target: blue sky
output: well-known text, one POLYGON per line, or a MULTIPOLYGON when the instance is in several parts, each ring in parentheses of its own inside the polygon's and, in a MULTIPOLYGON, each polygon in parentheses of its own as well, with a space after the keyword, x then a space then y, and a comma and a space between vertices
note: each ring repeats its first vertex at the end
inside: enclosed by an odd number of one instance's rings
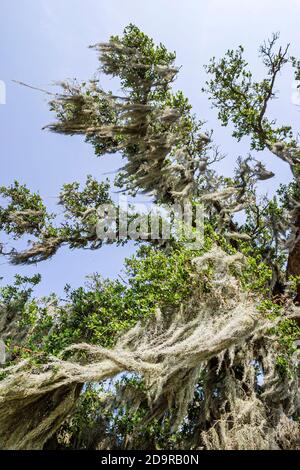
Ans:
MULTIPOLYGON (((104 180, 106 171, 117 169, 120 165, 119 157, 110 156, 99 159, 93 156, 93 149, 79 137, 67 137, 45 132, 40 129, 52 120, 45 96, 35 91, 17 85, 11 80, 18 80, 43 88, 50 88, 53 82, 67 78, 89 79, 94 73, 98 65, 95 53, 87 49, 88 45, 107 40, 111 34, 120 34, 128 23, 133 22, 158 42, 163 42, 169 49, 177 51, 177 64, 182 66, 176 88, 182 89, 189 98, 199 118, 207 120, 207 128, 215 130, 215 141, 229 157, 219 165, 220 171, 230 174, 238 155, 246 155, 249 149, 247 139, 238 144, 230 138, 230 128, 221 128, 217 122, 215 111, 211 110, 206 96, 200 93, 206 77, 202 66, 214 55, 220 58, 228 48, 234 48, 241 44, 245 45, 247 58, 258 78, 263 77, 263 70, 257 54, 258 46, 274 32, 281 31, 281 43, 291 42, 291 53, 300 58, 300 33, 299 29, 300 5, 299 0, 225 0, 143 0, 0 0, 0 79, 6 83, 7 103, 0 106, 1 138, 1 162, 0 185, 8 185, 16 178, 34 191, 38 190, 50 208, 54 208, 57 194, 63 183, 77 180, 84 183, 87 173, 104 180)), ((53 291, 61 292, 66 282, 78 287, 84 282, 85 276, 96 271, 106 276, 115 277, 122 268, 124 258, 134 252, 134 247, 128 244, 125 248, 106 247, 96 252, 61 250, 53 259, 32 267, 12 267, 3 260, 0 264, 0 274, 6 282, 10 281, 15 273, 26 274, 41 273, 44 281, 37 289, 37 294, 46 294, 53 291)), ((280 77, 277 88, 281 91, 280 98, 273 103, 270 112, 282 122, 292 124, 295 130, 299 129, 300 110, 291 101, 293 78, 290 69, 280 77)), ((259 153, 259 158, 266 163, 268 168, 276 172, 276 177, 259 188, 270 193, 282 182, 288 182, 290 175, 287 166, 266 152, 259 153)), ((102 86, 109 87, 113 84, 105 77, 101 77, 102 86)))

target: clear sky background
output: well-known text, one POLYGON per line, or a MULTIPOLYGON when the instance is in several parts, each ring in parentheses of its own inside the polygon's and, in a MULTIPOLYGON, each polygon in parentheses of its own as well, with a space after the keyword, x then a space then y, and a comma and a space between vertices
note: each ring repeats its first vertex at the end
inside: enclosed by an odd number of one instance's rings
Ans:
MULTIPOLYGON (((53 82, 67 78, 89 79, 94 73, 98 65, 96 53, 87 49, 88 45, 108 40, 110 34, 120 34, 128 23, 133 22, 158 42, 163 42, 169 50, 177 51, 177 64, 182 66, 176 87, 183 90, 190 100, 199 118, 207 120, 207 129, 215 129, 214 137, 221 150, 228 155, 227 159, 219 164, 220 171, 230 175, 237 156, 248 154, 249 148, 247 138, 237 145, 230 136, 230 128, 221 128, 217 122, 215 110, 211 110, 206 96, 200 92, 205 80, 204 66, 212 56, 221 57, 228 48, 236 48, 240 43, 246 47, 246 57, 258 79, 263 77, 263 68, 257 54, 259 45, 274 32, 281 31, 281 44, 291 43, 291 53, 300 59, 300 0, 293 0, 106 0, 0 0, 0 79, 6 83, 7 103, 0 106, 1 165, 0 170, 0 185, 9 185, 16 179, 34 191, 38 190, 50 209, 54 208, 56 197, 63 183, 75 181, 85 182, 87 173, 104 180, 106 171, 117 169, 120 165, 120 157, 109 156, 99 159, 94 156, 92 147, 84 143, 83 138, 62 136, 42 131, 41 128, 52 120, 44 94, 17 85, 11 80, 18 80, 43 88, 50 88, 53 82)), ((0 274, 6 283, 17 273, 31 275, 40 271, 43 277, 42 283, 37 289, 37 294, 47 294, 53 291, 61 293, 66 282, 75 287, 83 284, 86 275, 96 272, 115 278, 122 268, 124 258, 134 252, 133 244, 120 248, 109 246, 93 252, 78 250, 61 249, 55 257, 50 260, 31 267, 13 267, 7 264, 4 259, 0 260, 0 274)), ((292 101, 293 74, 288 69, 280 78, 277 87, 280 91, 280 99, 273 103, 270 110, 272 117, 278 117, 280 123, 292 124, 297 132, 300 127, 300 110, 292 101)), ((287 182, 290 177, 288 167, 266 151, 257 155, 270 169, 276 172, 276 177, 260 186, 261 191, 272 193, 280 182, 287 182)), ((109 87, 111 83, 105 77, 101 77, 102 86, 109 87)))

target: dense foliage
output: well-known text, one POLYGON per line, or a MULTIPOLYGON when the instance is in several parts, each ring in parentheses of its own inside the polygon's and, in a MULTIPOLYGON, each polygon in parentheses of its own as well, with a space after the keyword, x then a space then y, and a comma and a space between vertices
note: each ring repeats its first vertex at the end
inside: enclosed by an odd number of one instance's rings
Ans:
MULTIPOLYGON (((217 174, 218 162, 223 157, 210 132, 203 130, 204 123, 193 114, 191 105, 181 91, 173 93, 172 84, 179 70, 175 65, 176 55, 159 46, 133 25, 128 25, 122 37, 112 36, 109 43, 92 46, 100 55, 100 72, 119 79, 122 92, 120 96, 104 91, 95 79, 83 83, 61 82, 62 90, 49 102, 57 120, 46 128, 67 135, 82 134, 93 147, 96 156, 121 152, 125 165, 117 174, 115 184, 133 197, 140 192, 150 194, 154 204, 204 206, 205 212, 203 244, 196 249, 189 249, 183 236, 157 242, 148 235, 141 240, 136 255, 126 261, 125 272, 119 280, 107 280, 96 274, 91 275, 84 286, 75 290, 66 284, 64 301, 53 295, 43 299, 34 298, 34 286, 42 279, 16 276, 15 283, 0 289, 0 336, 6 344, 6 363, 0 367, 0 448, 119 449, 300 449, 299 410, 299 367, 298 358, 300 282, 300 149, 295 131, 288 125, 279 125, 267 116, 269 102, 276 97, 274 88, 278 74, 285 66, 294 68, 295 78, 299 79, 300 65, 296 58, 289 56, 287 48, 277 48, 278 34, 259 49, 266 71, 266 79, 256 81, 243 56, 245 50, 228 51, 220 61, 214 57, 206 68, 209 77, 204 89, 216 110, 222 126, 233 125, 233 138, 251 137, 251 154, 237 158, 235 171, 230 179, 217 174), (257 182, 275 176, 258 160, 259 152, 265 149, 288 164, 293 175, 289 185, 281 185, 272 199, 257 194, 257 182)), ((124 239, 102 240, 98 238, 99 209, 106 204, 112 204, 109 181, 99 182, 88 175, 84 189, 76 182, 64 185, 59 195, 63 217, 49 213, 40 196, 16 181, 9 187, 1 187, 0 228, 7 239, 24 240, 28 235, 30 245, 21 252, 1 245, 1 253, 16 265, 40 262, 53 256, 60 247, 98 249, 105 243, 124 244, 124 239)), ((130 221, 139 215, 132 211, 130 221)))

